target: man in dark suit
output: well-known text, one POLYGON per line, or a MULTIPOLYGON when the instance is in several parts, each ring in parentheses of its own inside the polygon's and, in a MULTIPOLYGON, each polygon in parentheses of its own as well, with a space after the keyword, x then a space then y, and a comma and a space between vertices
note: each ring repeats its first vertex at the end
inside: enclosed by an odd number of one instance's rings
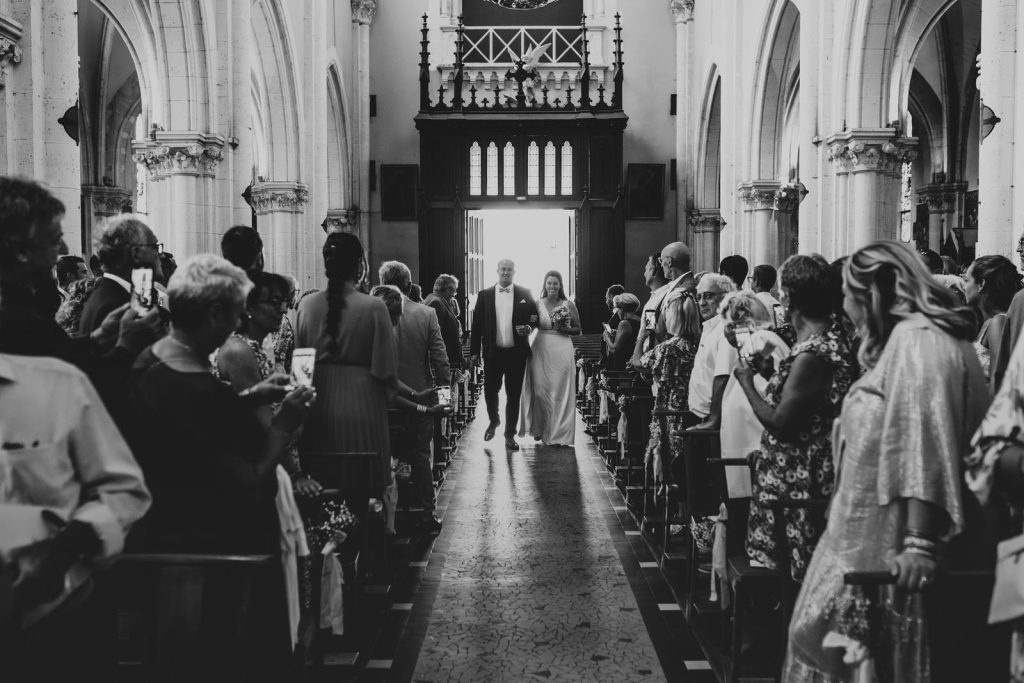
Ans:
POLYGON ((129 302, 132 288, 131 275, 133 268, 152 268, 154 283, 161 279, 162 274, 160 257, 161 247, 154 234, 141 217, 133 214, 120 214, 107 219, 101 224, 95 242, 96 251, 104 272, 84 304, 78 330, 79 334, 87 335, 93 332, 110 312, 129 302))
POLYGON ((519 414, 519 405, 527 359, 530 354, 529 335, 538 322, 538 311, 536 303, 528 289, 513 285, 515 266, 511 260, 504 259, 498 262, 498 285, 479 292, 475 307, 471 335, 471 362, 475 365, 482 354, 484 360, 485 382, 484 391, 490 423, 485 433, 485 440, 491 440, 500 421, 498 411, 498 393, 504 381, 507 401, 505 415, 506 420, 505 433, 506 448, 513 451, 520 450, 515 438, 519 414))
POLYGON ((458 291, 459 281, 454 276, 447 274, 441 274, 436 280, 433 287, 433 293, 424 299, 423 304, 433 308, 437 316, 448 357, 449 365, 454 376, 456 370, 461 370, 463 365, 462 346, 462 331, 461 324, 455 309, 454 298, 458 291))

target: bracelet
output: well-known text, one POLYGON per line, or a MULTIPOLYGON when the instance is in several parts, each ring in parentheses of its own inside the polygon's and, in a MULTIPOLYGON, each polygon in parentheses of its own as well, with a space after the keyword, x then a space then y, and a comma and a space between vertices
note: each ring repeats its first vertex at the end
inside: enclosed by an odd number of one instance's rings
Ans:
POLYGON ((249 387, 238 394, 239 399, 240 398, 244 398, 250 396, 253 392, 253 387, 249 387))
POLYGON ((940 543, 927 538, 909 535, 903 539, 903 547, 911 547, 920 548, 928 550, 936 550, 940 545, 940 543))
POLYGON ((421 404, 417 404, 416 407, 418 413, 425 413, 428 411, 427 410, 425 406, 421 404))
POLYGON ((917 554, 928 558, 934 561, 937 561, 937 558, 935 554, 923 548, 911 547, 905 547, 903 551, 904 553, 913 554, 917 554))

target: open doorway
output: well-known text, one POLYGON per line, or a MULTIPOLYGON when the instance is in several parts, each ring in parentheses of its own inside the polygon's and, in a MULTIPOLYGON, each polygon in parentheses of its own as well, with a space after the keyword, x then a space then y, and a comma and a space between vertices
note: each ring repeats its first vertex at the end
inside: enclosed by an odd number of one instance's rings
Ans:
POLYGON ((530 289, 535 297, 540 296, 545 273, 555 269, 562 274, 567 296, 574 297, 576 286, 576 211, 564 209, 513 209, 470 210, 467 216, 467 253, 465 290, 470 314, 473 310, 478 292, 495 283, 498 260, 509 258, 516 263, 515 283, 530 289))

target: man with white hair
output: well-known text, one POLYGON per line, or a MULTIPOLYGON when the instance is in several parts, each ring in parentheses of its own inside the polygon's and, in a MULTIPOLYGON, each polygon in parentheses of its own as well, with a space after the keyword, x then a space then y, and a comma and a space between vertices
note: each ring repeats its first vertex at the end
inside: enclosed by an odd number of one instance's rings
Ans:
POLYGON ((132 290, 131 275, 133 268, 152 268, 154 283, 162 277, 160 256, 162 245, 145 222, 144 217, 134 214, 120 214, 104 220, 99 227, 94 246, 104 272, 84 305, 79 325, 79 334, 89 334, 101 324, 108 313, 129 302, 132 290))
POLYGON ((702 421, 694 428, 713 429, 720 427, 722 397, 729 379, 737 362, 737 352, 725 338, 723 321, 717 310, 727 293, 737 290, 734 282, 726 275, 708 273, 701 278, 697 287, 697 301, 704 324, 689 383, 688 406, 691 413, 702 421))
MULTIPOLYGON (((412 283, 410 270, 405 264, 397 261, 389 261, 382 264, 379 270, 380 285, 395 285, 402 293, 404 308, 396 330, 398 369, 399 380, 417 393, 435 386, 449 386, 451 381, 448 356, 436 313, 431 307, 411 301, 409 295, 412 283)), ((409 434, 408 442, 416 444, 412 457, 412 482, 420 498, 419 503, 424 510, 420 530, 426 533, 440 532, 441 522, 434 516, 435 494, 433 479, 433 458, 431 449, 435 415, 422 411, 409 420, 407 427, 409 434)))
MULTIPOLYGON (((664 303, 672 291, 679 290, 692 293, 696 286, 695 276, 690 269, 691 255, 690 249, 685 243, 676 241, 667 245, 660 252, 660 264, 668 283, 654 292, 644 309, 639 332, 633 354, 632 365, 637 368, 641 367, 640 359, 643 353, 670 336, 666 334, 664 319, 664 303)), ((677 298, 678 305, 690 306, 694 305, 690 297, 677 298)))

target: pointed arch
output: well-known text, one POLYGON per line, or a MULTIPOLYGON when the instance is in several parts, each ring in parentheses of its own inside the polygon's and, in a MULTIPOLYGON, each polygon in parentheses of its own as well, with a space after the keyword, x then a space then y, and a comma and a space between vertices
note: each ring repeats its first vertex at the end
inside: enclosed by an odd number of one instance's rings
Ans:
POLYGON ((712 64, 705 88, 701 110, 697 151, 697 168, 694 198, 698 208, 720 207, 721 195, 721 78, 716 64, 712 64))
POLYGON ((773 179, 780 175, 783 133, 786 122, 788 107, 793 101, 793 93, 799 86, 800 28, 800 12, 791 0, 775 0, 769 8, 764 31, 761 36, 751 111, 751 156, 748 177, 759 179, 773 179))
POLYGON ((300 161, 302 140, 298 124, 303 118, 297 94, 296 60, 283 12, 279 0, 253 0, 252 13, 252 38, 259 49, 253 50, 254 58, 252 67, 256 73, 255 82, 266 85, 256 90, 261 98, 254 108, 262 109, 261 133, 253 132, 265 140, 265 155, 256 173, 274 181, 302 181, 300 161))
POLYGON ((344 209, 351 206, 352 187, 350 130, 349 126, 344 83, 336 61, 332 59, 328 66, 327 82, 328 104, 328 115, 327 126, 328 136, 327 157, 328 179, 328 208, 344 209))

